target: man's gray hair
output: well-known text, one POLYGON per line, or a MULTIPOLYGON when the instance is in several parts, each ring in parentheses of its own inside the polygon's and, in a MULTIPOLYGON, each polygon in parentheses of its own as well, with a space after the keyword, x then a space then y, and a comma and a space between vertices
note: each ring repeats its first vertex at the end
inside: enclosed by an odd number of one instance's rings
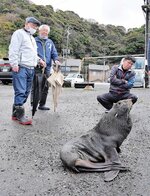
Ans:
POLYGON ((39 30, 47 28, 45 29, 48 29, 48 34, 50 31, 50 26, 46 25, 47 24, 42 24, 39 28, 39 30))

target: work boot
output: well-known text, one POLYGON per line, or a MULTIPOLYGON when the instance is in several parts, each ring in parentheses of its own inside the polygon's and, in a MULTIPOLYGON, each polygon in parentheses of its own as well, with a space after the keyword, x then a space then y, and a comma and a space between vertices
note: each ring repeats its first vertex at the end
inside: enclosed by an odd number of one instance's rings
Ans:
POLYGON ((12 112, 12 120, 18 120, 16 116, 16 109, 14 104, 13 103, 12 112))
POLYGON ((32 120, 30 118, 29 120, 27 116, 25 116, 25 111, 23 106, 15 106, 16 110, 16 117, 20 124, 25 125, 31 125, 32 124, 32 120))
POLYGON ((37 108, 40 110, 50 110, 50 108, 45 106, 41 106, 41 105, 37 108))

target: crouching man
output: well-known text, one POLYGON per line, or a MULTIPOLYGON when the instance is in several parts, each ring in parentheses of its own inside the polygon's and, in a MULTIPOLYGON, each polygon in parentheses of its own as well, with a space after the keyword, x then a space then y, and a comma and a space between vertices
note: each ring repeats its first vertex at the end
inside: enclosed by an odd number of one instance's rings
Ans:
POLYGON ((114 65, 111 70, 110 77, 110 84, 109 93, 101 94, 103 95, 98 95, 97 98, 98 102, 102 104, 102 106, 106 108, 106 113, 113 107, 113 103, 115 103, 119 101, 120 100, 128 99, 132 99, 133 104, 137 101, 138 97, 135 95, 130 93, 130 89, 133 87, 135 79, 135 72, 131 69, 133 64, 135 63, 135 58, 131 56, 125 56, 122 60, 120 64, 121 65, 114 65))

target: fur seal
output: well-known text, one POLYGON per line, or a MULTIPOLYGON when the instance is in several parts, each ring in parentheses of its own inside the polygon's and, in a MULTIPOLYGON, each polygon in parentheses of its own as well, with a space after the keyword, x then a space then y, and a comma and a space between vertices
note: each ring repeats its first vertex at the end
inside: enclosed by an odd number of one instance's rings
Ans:
POLYGON ((96 126, 85 134, 73 139, 65 144, 62 148, 60 155, 63 165, 77 172, 87 171, 88 172, 105 172, 105 181, 110 181, 114 179, 118 175, 119 171, 124 171, 129 169, 123 166, 122 166, 120 161, 119 156, 117 151, 130 132, 132 127, 132 123, 130 115, 130 111, 133 104, 131 99, 125 99, 127 100, 122 100, 116 103, 108 114, 104 114, 96 126))

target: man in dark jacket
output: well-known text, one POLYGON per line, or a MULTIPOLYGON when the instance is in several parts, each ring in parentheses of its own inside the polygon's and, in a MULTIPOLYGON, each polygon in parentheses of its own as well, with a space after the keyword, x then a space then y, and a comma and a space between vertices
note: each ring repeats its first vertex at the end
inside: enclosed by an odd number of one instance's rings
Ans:
POLYGON ((131 69, 132 66, 135 62, 135 58, 131 56, 127 56, 125 57, 124 57, 120 65, 118 66, 113 66, 110 75, 110 84, 109 93, 98 95, 97 98, 98 102, 102 104, 107 110, 105 111, 107 112, 112 108, 113 104, 114 103, 118 102, 120 100, 132 98, 133 105, 137 100, 139 98, 135 95, 130 93, 130 90, 133 86, 135 79, 135 72, 132 70, 131 69))
MULTIPOLYGON (((41 83, 45 84, 42 90, 41 98, 40 100, 38 109, 43 110, 49 110, 50 108, 45 106, 48 92, 49 86, 47 80, 47 79, 50 75, 51 71, 52 59, 54 63, 59 65, 61 63, 58 60, 58 54, 54 44, 52 40, 48 38, 48 35, 50 31, 50 27, 49 26, 44 24, 39 27, 39 36, 35 38, 37 45, 37 49, 38 55, 41 59, 45 61, 46 65, 44 73, 45 73, 46 77, 47 78, 43 78, 43 80, 46 80, 41 83)), ((36 73, 36 69, 38 69, 37 67, 35 70, 36 73)))

